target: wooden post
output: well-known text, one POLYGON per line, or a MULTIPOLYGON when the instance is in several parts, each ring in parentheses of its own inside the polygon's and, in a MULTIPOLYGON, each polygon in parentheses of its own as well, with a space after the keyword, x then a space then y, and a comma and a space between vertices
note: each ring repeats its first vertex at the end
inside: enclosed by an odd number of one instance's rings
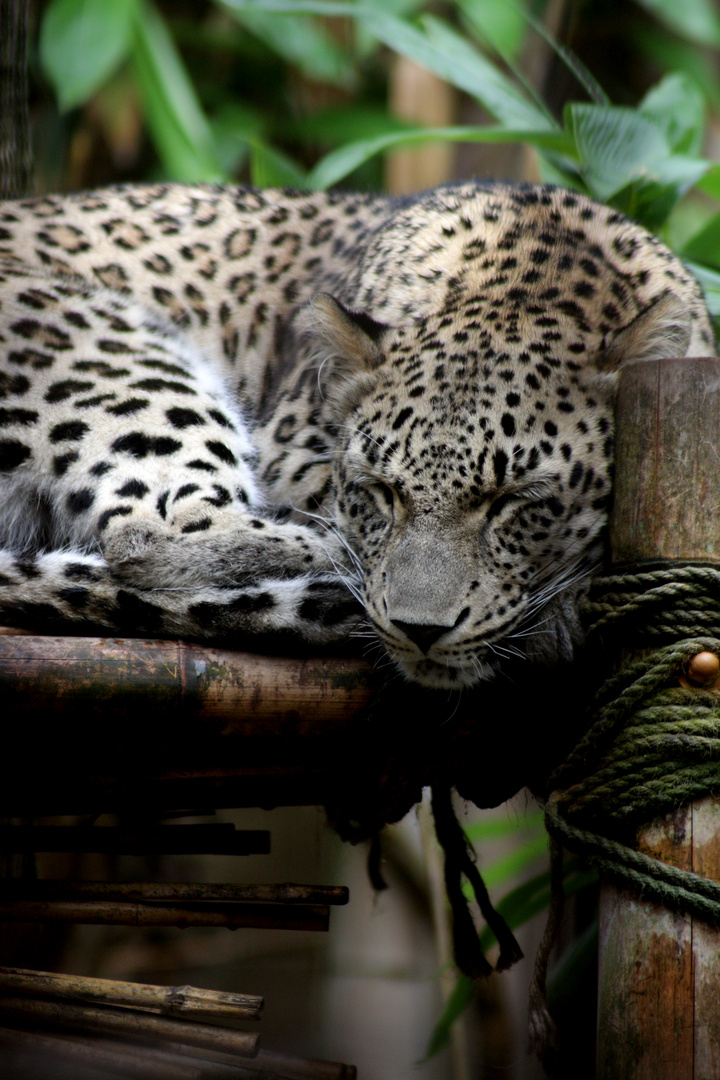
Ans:
MULTIPOLYGON (((720 1073, 720 933, 694 919, 674 914, 605 882, 601 885, 597 1080, 714 1080, 720 1073)), ((615 499, 611 527, 611 551, 615 563, 660 559, 720 561, 720 359, 703 358, 631 363, 621 376, 617 412, 615 499)), ((638 830, 638 848, 674 865, 720 881, 720 800, 705 799, 638 830)))

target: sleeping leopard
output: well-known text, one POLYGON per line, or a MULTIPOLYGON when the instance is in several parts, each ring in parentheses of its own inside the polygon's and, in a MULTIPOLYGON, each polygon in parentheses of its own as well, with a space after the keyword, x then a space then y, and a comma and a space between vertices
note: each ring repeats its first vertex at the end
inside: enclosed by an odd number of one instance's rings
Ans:
POLYGON ((716 352, 700 288, 677 258, 643 228, 581 195, 549 186, 465 182, 409 197, 161 184, 29 199, 0 205, 0 622, 42 630, 180 637, 245 648, 297 642, 316 649, 371 635, 405 678, 430 687, 458 689, 491 677, 509 654, 550 664, 570 657, 581 636, 576 604, 601 556, 611 485, 614 385, 625 361, 716 352))

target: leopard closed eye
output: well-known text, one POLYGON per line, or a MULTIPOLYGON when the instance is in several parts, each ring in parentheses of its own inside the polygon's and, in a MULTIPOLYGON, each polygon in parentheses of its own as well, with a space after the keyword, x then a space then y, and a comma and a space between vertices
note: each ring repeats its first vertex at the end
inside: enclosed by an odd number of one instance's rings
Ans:
POLYGON ((367 194, 298 192, 223 186, 131 186, 3 203, 0 216, 0 621, 45 630, 67 627, 206 640, 240 647, 293 637, 315 647, 341 642, 360 627, 370 627, 403 675, 427 686, 461 688, 488 678, 509 653, 550 662, 570 656, 580 636, 576 603, 602 553, 612 468, 612 405, 617 372, 626 361, 716 352, 700 288, 679 260, 642 228, 584 196, 547 186, 467 182, 400 199, 367 194))

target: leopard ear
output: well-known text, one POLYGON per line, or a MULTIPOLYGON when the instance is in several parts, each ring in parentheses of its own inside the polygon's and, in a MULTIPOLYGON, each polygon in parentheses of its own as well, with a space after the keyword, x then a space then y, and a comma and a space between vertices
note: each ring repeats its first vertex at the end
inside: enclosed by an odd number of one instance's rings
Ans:
POLYGON ((384 324, 378 323, 365 313, 351 311, 329 294, 320 292, 312 301, 309 311, 309 326, 314 335, 340 357, 349 362, 355 370, 373 370, 383 361, 383 355, 378 344, 387 328, 384 324))
POLYGON ((671 292, 667 292, 625 327, 615 332, 607 338, 597 363, 603 371, 617 371, 627 362, 633 360, 657 360, 686 356, 691 336, 691 319, 689 310, 680 298, 671 292))
POLYGON ((336 420, 340 420, 359 404, 365 393, 376 384, 375 371, 385 359, 379 343, 388 328, 365 314, 351 311, 328 294, 322 293, 315 297, 303 320, 305 327, 318 346, 314 353, 314 363, 318 371, 318 380, 324 395, 336 420))

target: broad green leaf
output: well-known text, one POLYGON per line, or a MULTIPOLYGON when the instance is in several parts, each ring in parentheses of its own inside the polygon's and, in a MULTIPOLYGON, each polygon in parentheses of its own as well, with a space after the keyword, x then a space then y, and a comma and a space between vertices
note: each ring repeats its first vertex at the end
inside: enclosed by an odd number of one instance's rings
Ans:
POLYGON ((699 190, 713 197, 720 201, 720 165, 713 165, 708 170, 703 177, 697 184, 699 190))
POLYGON ((491 115, 506 127, 536 131, 557 131, 557 124, 544 108, 537 105, 494 64, 461 35, 437 18, 426 16, 423 20, 424 33, 407 23, 379 11, 370 17, 360 16, 378 38, 391 48, 431 71, 451 84, 475 97, 491 115))
POLYGON ((712 0, 684 0, 680 3, 676 0, 636 0, 639 4, 656 17, 670 29, 701 46, 720 45, 720 16, 712 0))
POLYGON ((555 38, 547 29, 542 21, 534 16, 529 10, 523 10, 523 16, 528 24, 552 49, 573 75, 591 100, 597 104, 610 104, 610 100, 598 82, 575 53, 555 38))
POLYGON ((522 6, 516 6, 504 0, 457 0, 459 8, 466 16, 471 26, 475 27, 481 36, 485 40, 503 57, 511 57, 517 55, 521 48, 527 32, 527 23, 522 6))
POLYGON ((61 111, 65 111, 84 103, 110 76, 128 55, 132 38, 134 18, 137 10, 137 0, 53 0, 45 11, 40 30, 39 46, 41 62, 55 90, 61 111))
POLYGON ((575 103, 568 105, 565 110, 566 128, 575 141, 580 160, 582 174, 592 193, 601 201, 605 201, 636 179, 647 175, 652 164, 671 156, 671 149, 663 130, 655 121, 629 108, 575 103))
POLYGON ((250 141, 251 149, 251 182, 258 187, 285 186, 300 188, 307 188, 307 178, 303 169, 288 156, 273 148, 257 140, 250 141))
POLYGON ((663 131, 671 149, 675 153, 693 155, 700 151, 705 123, 705 104, 703 96, 694 80, 683 73, 674 73, 666 76, 648 92, 638 107, 639 112, 655 122, 663 131))
POLYGON ((319 22, 308 17, 257 10, 240 10, 233 5, 225 5, 233 16, 272 50, 311 79, 349 89, 355 85, 356 77, 350 55, 334 41, 319 22))
POLYGON ((715 58, 710 51, 700 50, 696 46, 659 26, 649 26, 645 25, 635 28, 631 25, 628 34, 631 46, 662 70, 686 73, 698 85, 711 107, 716 110, 720 109, 720 82, 715 58))
POLYGON ((542 834, 514 847, 509 853, 488 863, 482 870, 482 877, 488 889, 496 888, 507 884, 538 862, 540 858, 548 856, 548 841, 544 829, 542 834))
POLYGON ((545 110, 531 102, 523 92, 493 64, 460 35, 436 19, 426 21, 427 33, 372 3, 354 3, 349 0, 237 0, 223 0, 224 6, 235 12, 255 11, 349 16, 359 19, 372 34, 390 48, 414 61, 460 89, 476 97, 491 114, 506 125, 533 131, 550 131, 558 127, 545 110))
POLYGON ((188 182, 206 181, 213 182, 225 179, 216 156, 210 128, 195 94, 194 89, 161 16, 151 4, 143 2, 138 11, 132 55, 134 69, 143 100, 146 121, 167 173, 172 179, 188 182))
POLYGON ((679 199, 701 179, 710 166, 708 162, 695 158, 690 158, 680 155, 674 155, 649 166, 646 174, 612 196, 612 205, 643 225, 651 231, 657 232, 663 225, 679 199))
POLYGON ((418 124, 392 116, 383 108, 360 104, 344 104, 300 117, 290 119, 281 126, 282 133, 307 142, 312 142, 330 146, 379 137, 395 133, 414 131, 418 129, 418 124))
POLYGON ((498 127, 475 128, 471 127, 449 127, 445 128, 422 128, 411 131, 392 132, 375 138, 351 143, 332 151, 317 163, 308 175, 307 182, 314 189, 323 189, 337 183, 375 155, 396 147, 420 144, 435 141, 494 143, 520 142, 570 155, 574 149, 570 140, 561 132, 516 131, 498 127))
POLYGON ((249 152, 249 140, 256 140, 263 137, 266 125, 265 120, 260 111, 235 101, 228 101, 215 111, 210 120, 210 125, 216 154, 221 167, 228 174, 233 174, 240 166, 249 152))

